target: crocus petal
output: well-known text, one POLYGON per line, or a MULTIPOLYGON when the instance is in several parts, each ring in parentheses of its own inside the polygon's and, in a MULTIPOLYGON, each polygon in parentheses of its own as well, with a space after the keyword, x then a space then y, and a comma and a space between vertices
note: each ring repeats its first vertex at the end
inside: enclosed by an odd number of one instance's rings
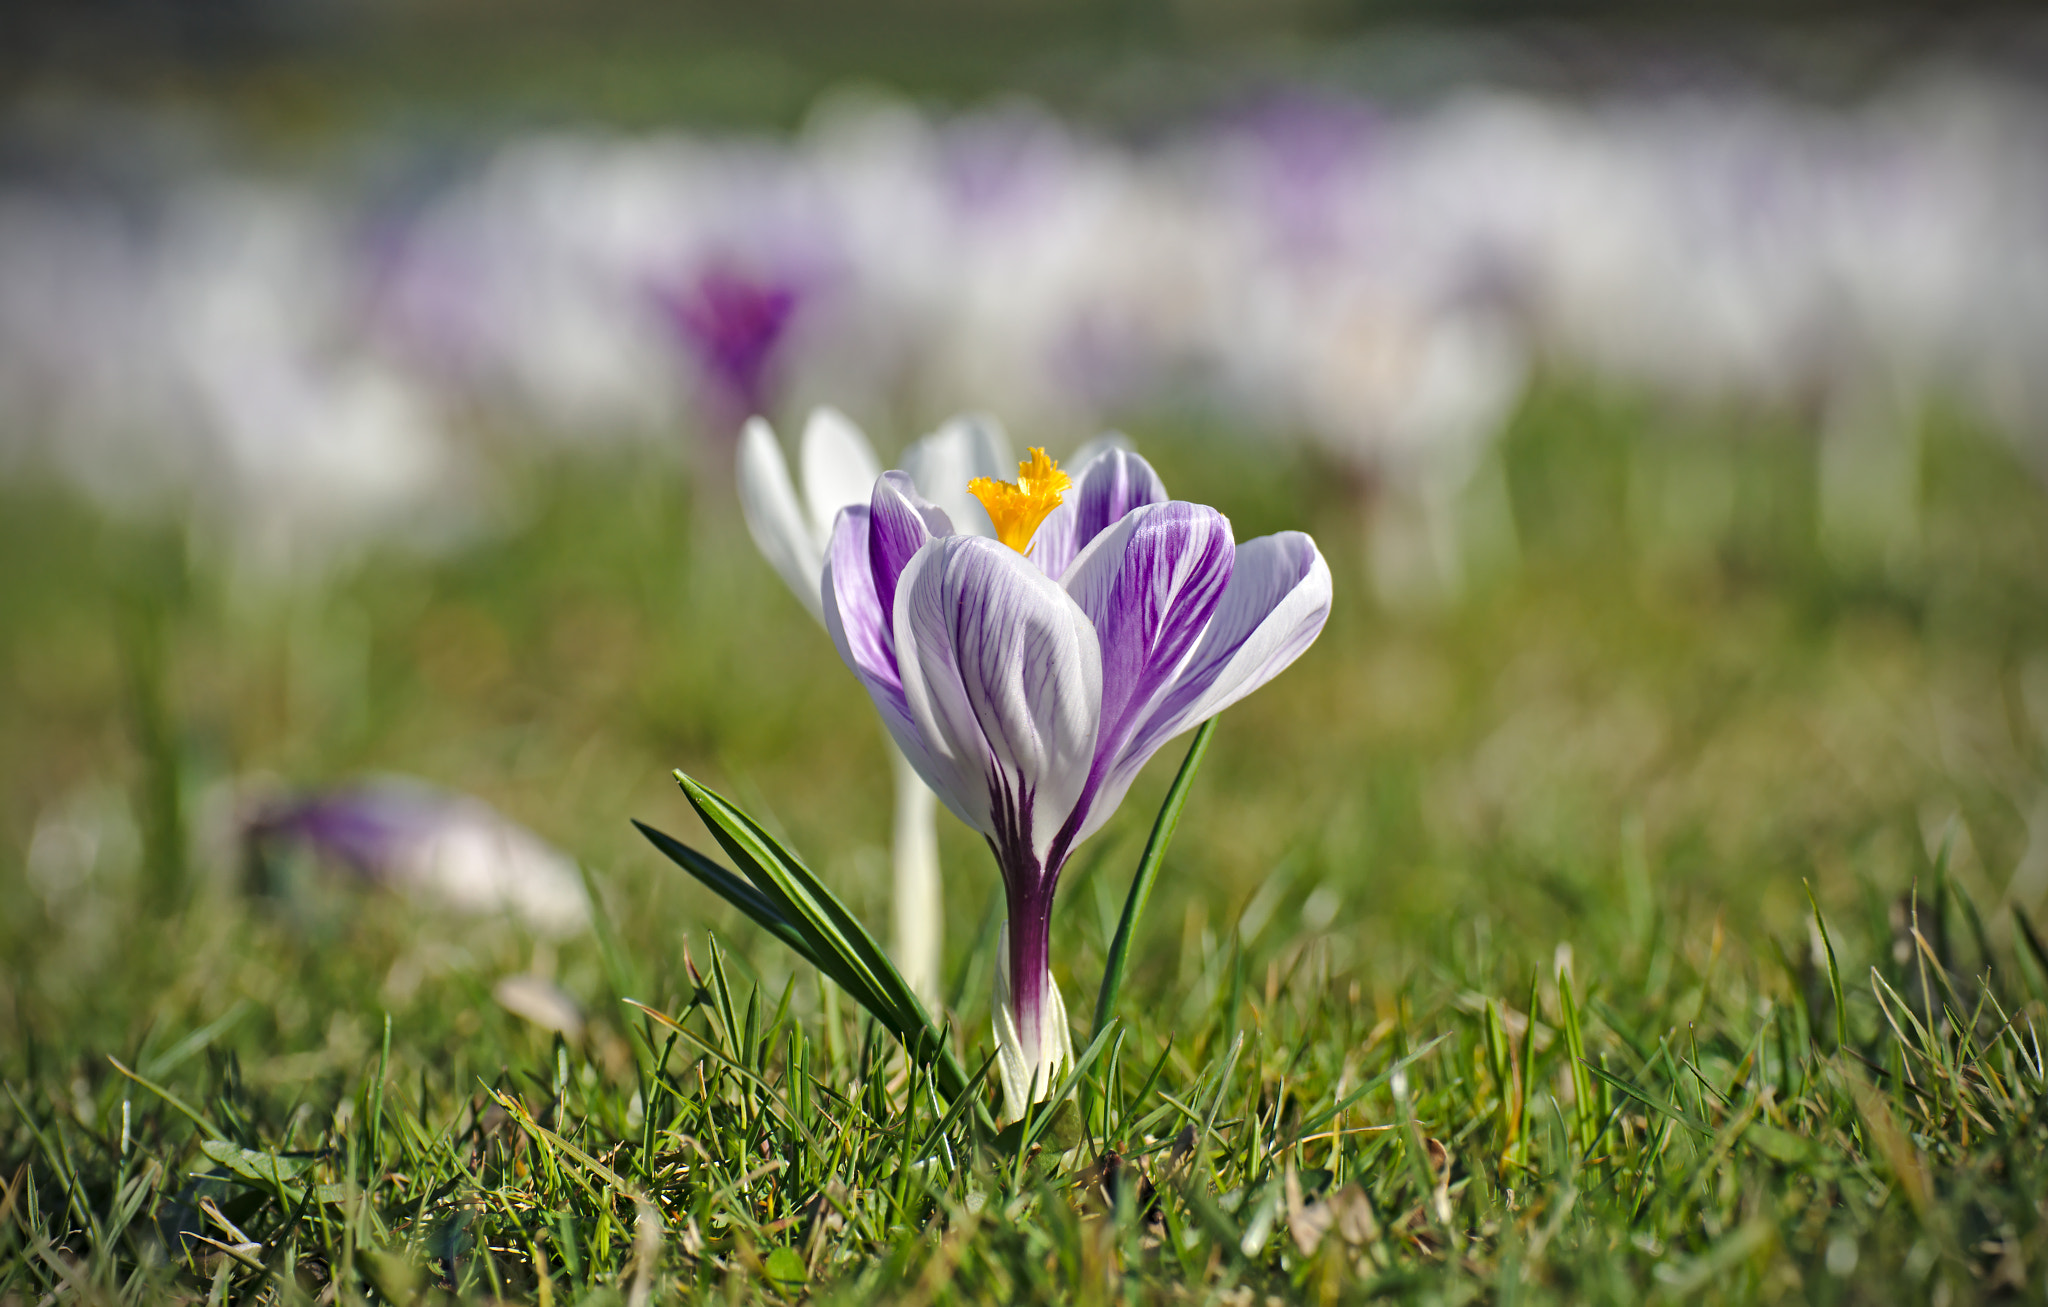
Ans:
POLYGON ((822 405, 811 412, 803 434, 800 457, 804 496, 815 538, 821 546, 828 539, 840 508, 866 503, 881 469, 869 441, 855 424, 836 409, 822 405))
POLYGON ((919 775, 928 777, 940 769, 909 713, 895 652, 895 638, 889 612, 879 604, 870 556, 870 507, 856 506, 843 510, 836 524, 820 587, 824 623, 841 657, 861 681, 890 735, 919 775))
POLYGON ((1082 445, 1066 462, 1069 471, 1077 480, 1082 472, 1097 458, 1113 450, 1131 451, 1133 447, 1128 436, 1117 430, 1106 430, 1082 445))
POLYGON ((882 606, 876 591, 870 551, 870 506, 858 505, 843 509, 835 525, 819 587, 823 620, 843 660, 873 692, 877 682, 893 691, 900 701, 900 679, 897 671, 889 610, 882 606))
POLYGON ((1098 749, 1114 749, 1171 686, 1203 637, 1231 579, 1236 551, 1229 522, 1215 509, 1181 501, 1146 506, 1128 514, 1112 529, 1099 535, 1077 561, 1062 584, 1096 628, 1103 664, 1102 727, 1098 749))
MULTIPOLYGON (((917 739, 930 749, 933 770, 919 772, 958 817, 989 836, 1008 877, 1040 873, 1061 815, 1071 810, 1085 784, 1094 751, 1102 684, 1100 653, 1089 619, 1063 589, 1013 550, 978 536, 936 537, 919 551, 899 580, 894 616, 898 668, 917 739)), ((920 759, 906 742, 905 752, 916 765, 920 759)))
POLYGON ((1162 481, 1146 459, 1128 449, 1110 448, 1088 463, 1077 481, 1073 496, 1078 516, 1077 551, 1139 506, 1165 503, 1169 499, 1162 481))
POLYGON ((916 552, 933 536, 954 534, 949 515, 918 493, 910 476, 894 470, 874 481, 869 516, 869 561, 873 572, 874 589, 882 614, 893 614, 898 577, 916 552))
POLYGON ((1070 818, 1055 860, 1104 821, 1122 794, 1104 795, 1100 786, 1136 734, 1176 689, 1188 664, 1196 656, 1232 577, 1236 552, 1229 522, 1213 508, 1176 501, 1136 508, 1088 544, 1061 584, 1089 617, 1097 633, 1102 659, 1102 709, 1089 793, 1070 818))
POLYGON ((251 820, 246 833, 261 845, 280 840, 344 867, 366 880, 407 891, 422 891, 461 911, 479 913, 510 911, 547 936, 563 936, 588 926, 588 903, 574 863, 479 799, 445 793, 395 778, 337 790, 273 806, 251 820))
POLYGON ((1171 738, 1214 716, 1267 682, 1299 657, 1319 635, 1331 609, 1332 585, 1328 566, 1311 539, 1301 532, 1283 532, 1238 545, 1233 573, 1197 649, 1164 696, 1119 751, 1093 800, 1098 817, 1080 832, 1084 839, 1114 808, 1145 761, 1171 738))
POLYGON ((1074 485, 1061 507, 1048 517, 1034 538, 1030 556, 1049 577, 1063 577, 1079 553, 1104 531, 1138 507, 1167 501, 1164 484, 1146 460, 1123 446, 1109 442, 1120 439, 1111 433, 1086 446, 1072 473, 1074 485))
POLYGON ((981 504, 966 490, 969 483, 981 476, 1001 481, 1015 478, 1016 464, 1007 435, 999 422, 987 415, 965 414, 949 419, 937 431, 906 448, 899 464, 912 478, 920 493, 943 510, 959 532, 993 538, 994 526, 981 504))
POLYGON ((743 515, 760 552, 814 617, 822 617, 817 580, 823 563, 821 532, 815 532, 794 489, 785 458, 768 423, 758 417, 749 419, 742 430, 737 459, 738 486, 743 515))
POLYGON ((827 563, 819 588, 825 622, 844 660, 866 681, 877 680, 890 687, 901 687, 896 667, 893 614, 898 578, 913 556, 931 537, 953 534, 944 513, 920 497, 905 474, 891 471, 875 480, 871 501, 841 510, 826 552, 827 563))

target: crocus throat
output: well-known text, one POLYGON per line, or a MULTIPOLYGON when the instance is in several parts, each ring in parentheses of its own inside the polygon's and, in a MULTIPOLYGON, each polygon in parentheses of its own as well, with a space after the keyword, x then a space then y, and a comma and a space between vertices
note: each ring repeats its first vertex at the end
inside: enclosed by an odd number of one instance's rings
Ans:
POLYGON ((1033 536, 1046 517, 1059 505, 1065 492, 1072 487, 1069 477, 1042 448, 1030 448, 1028 458, 1019 464, 1018 482, 1012 483, 985 477, 973 479, 967 489, 982 503, 994 524, 998 540, 1021 554, 1027 553, 1033 536))

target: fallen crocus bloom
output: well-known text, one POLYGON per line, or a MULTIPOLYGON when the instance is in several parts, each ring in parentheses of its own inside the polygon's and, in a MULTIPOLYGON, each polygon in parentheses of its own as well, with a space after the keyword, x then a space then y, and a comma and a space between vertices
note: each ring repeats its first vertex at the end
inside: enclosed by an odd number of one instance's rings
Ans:
POLYGON ((821 592, 826 621, 844 660, 860 677, 906 758, 951 810, 987 838, 1004 880, 1008 912, 998 963, 994 1023, 1009 1116, 1048 1096, 1073 1055, 1064 1005, 1048 967, 1050 911, 1058 876, 1075 847, 1108 820, 1144 763, 1165 743, 1250 693, 1297 658, 1322 630, 1333 594, 1328 566, 1308 536, 1290 531, 1236 545, 1228 520, 1214 508, 1168 500, 1157 475, 1136 453, 1113 448, 1069 476, 1036 449, 1013 484, 978 480, 973 487, 996 527, 997 539, 965 535, 901 473, 883 474, 868 505, 840 512, 821 592))
POLYGON ((258 854, 281 848, 300 848, 325 863, 340 866, 375 884, 431 896, 460 911, 480 915, 508 912, 542 935, 561 937, 581 931, 588 925, 588 904, 580 874, 571 860, 478 798, 449 794, 409 780, 381 780, 312 794, 269 805, 245 826, 248 839, 258 854))

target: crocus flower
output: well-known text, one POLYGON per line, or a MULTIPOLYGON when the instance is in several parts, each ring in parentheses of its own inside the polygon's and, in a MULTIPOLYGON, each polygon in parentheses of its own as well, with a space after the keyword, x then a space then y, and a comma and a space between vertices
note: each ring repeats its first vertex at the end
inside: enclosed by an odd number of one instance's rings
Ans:
POLYGON ((713 264, 684 286, 658 286, 654 297, 672 332, 694 357, 709 386, 712 406, 725 423, 721 438, 732 430, 731 421, 766 408, 776 356, 800 303, 800 292, 792 281, 750 276, 724 264, 713 264))
MULTIPOLYGON (((820 406, 807 419, 798 456, 803 491, 799 494, 772 428, 762 419, 751 419, 741 434, 737 476, 743 512, 758 548, 813 615, 822 621, 821 588, 833 525, 842 508, 867 506, 880 473, 879 461, 861 429, 835 409, 820 406)), ((938 872, 934 794, 898 750, 891 746, 896 796, 893 830, 893 955, 908 984, 930 1005, 938 1000, 942 953, 942 883, 938 872)), ((968 487, 995 480, 1012 462, 1006 433, 992 419, 962 414, 904 451, 901 474, 964 531, 994 536, 998 527, 968 487)), ((1110 434, 1084 446, 1076 458, 1085 463, 1122 440, 1110 434)))
POLYGON ((868 504, 841 511, 829 548, 822 597, 826 621, 843 658, 860 677, 906 759, 948 807, 987 839, 1004 879, 1008 914, 998 955, 994 1023, 1009 1116, 1047 1095, 1073 1057, 1064 1005, 1048 966, 1050 911, 1058 876, 1073 850, 1107 820, 1146 761, 1163 745, 1271 679, 1315 640, 1332 600, 1329 570, 1309 536, 1290 531, 1236 545, 1228 520, 1214 508, 1167 499, 1160 478, 1135 452, 1111 448, 1069 474, 1035 449, 1012 484, 979 479, 971 487, 995 526, 995 539, 965 534, 901 472, 882 475, 868 504))
POLYGON ((245 825, 245 836, 257 857, 282 848, 298 849, 374 884, 434 898, 456 910, 479 915, 510 913, 544 936, 561 937, 580 932, 588 925, 588 906, 581 878, 573 861, 475 797, 445 793, 409 780, 386 779, 306 795, 268 805, 245 825))
MULTIPOLYGON (((759 549, 813 616, 823 620, 820 588, 832 525, 842 507, 867 504, 881 470, 875 453, 860 429, 837 410, 820 406, 806 421, 799 457, 804 492, 800 498, 773 432, 764 419, 752 418, 742 432, 737 463, 742 510, 759 549)), ((942 954, 942 887, 938 866, 935 796, 894 747, 890 747, 895 789, 892 852, 892 954, 907 983, 929 1005, 938 1001, 942 954)), ((978 474, 999 470, 1008 451, 1001 432, 985 421, 962 416, 907 450, 904 462, 920 480, 964 486, 978 474)))

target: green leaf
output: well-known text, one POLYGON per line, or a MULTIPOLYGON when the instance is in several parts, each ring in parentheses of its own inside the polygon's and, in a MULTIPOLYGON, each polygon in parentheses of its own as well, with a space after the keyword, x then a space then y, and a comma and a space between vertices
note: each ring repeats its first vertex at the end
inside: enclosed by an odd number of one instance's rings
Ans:
POLYGON ((1811 885, 1807 883, 1805 887, 1817 929, 1823 945, 1830 989, 1835 1009, 1834 1014, 1838 1049, 1847 1049, 1848 1037, 1846 1011, 1835 952, 1811 885))
POLYGON ((914 1156, 918 1162, 931 1155, 948 1131, 956 1125, 970 1104, 977 1101, 975 1095, 990 1069, 996 1062, 999 1054, 993 1051, 970 1078, 963 1092, 954 1096, 952 1104, 944 1115, 931 1130, 914 1156))
POLYGON ((1110 947, 1093 1020, 1093 1030, 1104 1031, 1113 1011, 1127 970, 1129 952, 1137 924, 1154 886, 1167 847, 1173 837, 1195 775, 1210 743, 1218 719, 1212 717, 1198 728, 1187 753, 1160 808, 1133 879, 1115 935, 1110 947))
POLYGON ((267 1183, 294 1180, 318 1160, 314 1157, 289 1157, 242 1148, 226 1140, 210 1139, 200 1143, 200 1151, 208 1158, 239 1176, 267 1183))
POLYGON ((632 824, 662 853, 815 965, 831 973, 826 962, 812 954, 809 942, 774 906, 745 880, 701 853, 671 836, 636 819, 632 824))
POLYGON ((634 823, 658 849, 814 964, 881 1022, 920 1061, 935 1066, 942 1089, 950 1098, 966 1091, 968 1079, 943 1037, 883 949, 838 898, 787 847, 735 805, 680 771, 674 774, 691 804, 739 869, 739 876, 694 849, 639 822, 634 823))
POLYGON ((218 1136, 223 1132, 206 1114, 191 1105, 168 1089, 137 1073, 110 1055, 106 1059, 122 1075, 149 1090, 182 1114, 208 1135, 218 1136))
POLYGON ((1813 1159, 1814 1149, 1808 1140, 1797 1134, 1762 1123, 1754 1123, 1749 1126, 1742 1137, 1744 1141, 1775 1161, 1791 1165, 1803 1164, 1813 1159))
POLYGON ((808 1273, 801 1257, 792 1249, 786 1246, 773 1249, 764 1260, 764 1268, 767 1275, 780 1288, 800 1285, 807 1281, 808 1273))
POLYGON ((1710 1138, 1715 1134, 1713 1127, 1697 1119, 1680 1107, 1651 1094, 1588 1062, 1584 1067, 1589 1074, 1648 1107, 1690 1129, 1710 1138))
POLYGON ((2025 913, 2016 906, 2012 910, 2013 927, 2035 964, 2040 968, 2044 981, 2048 981, 2048 950, 2025 913))
MULTIPOLYGON (((321 1159, 314 1156, 284 1156, 242 1148, 226 1140, 210 1139, 201 1142, 200 1150, 208 1159, 225 1168, 236 1177, 271 1192, 282 1192, 292 1204, 303 1203, 306 1189, 295 1182, 321 1159)), ((338 1184, 319 1184, 312 1187, 315 1200, 324 1204, 338 1204, 346 1197, 346 1187, 338 1184)))
POLYGON ((783 919, 801 933, 820 962, 830 959, 857 979, 852 991, 891 1029, 909 1039, 932 1027, 928 1016, 878 944, 803 862, 742 810, 681 771, 674 774, 693 807, 740 870, 783 919))
POLYGON ((1574 1116, 1580 1150, 1583 1155, 1590 1156, 1596 1151, 1601 1124, 1599 1108, 1590 1073, 1592 1066, 1586 1055, 1581 1021, 1571 975, 1561 966, 1556 977, 1560 1008, 1560 1016, 1574 1092, 1574 1116))

